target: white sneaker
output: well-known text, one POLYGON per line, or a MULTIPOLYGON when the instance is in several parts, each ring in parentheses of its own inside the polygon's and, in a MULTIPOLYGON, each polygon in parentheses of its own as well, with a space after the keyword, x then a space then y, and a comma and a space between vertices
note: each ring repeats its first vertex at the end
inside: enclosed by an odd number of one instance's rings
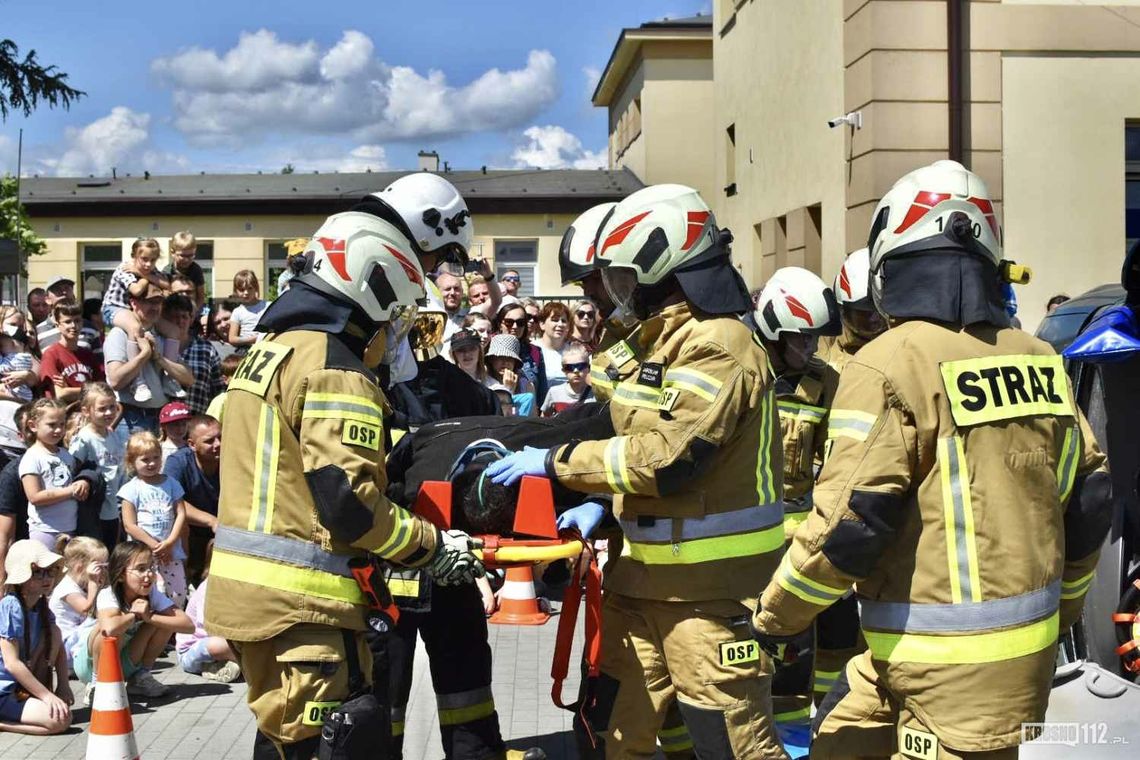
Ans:
POLYGON ((231 661, 227 661, 223 663, 214 662, 207 665, 202 670, 201 677, 208 680, 224 683, 231 683, 241 676, 240 666, 235 662, 231 661))
POLYGON ((158 681, 148 669, 140 669, 131 676, 127 683, 127 693, 131 694, 143 696, 150 698, 160 697, 164 695, 169 691, 169 687, 158 681))
POLYGON ((132 383, 131 390, 132 399, 139 403, 144 403, 150 401, 153 397, 152 391, 147 384, 139 379, 137 379, 132 383))
POLYGON ((173 378, 163 372, 162 380, 163 390, 168 397, 176 399, 184 399, 187 395, 185 389, 173 378))

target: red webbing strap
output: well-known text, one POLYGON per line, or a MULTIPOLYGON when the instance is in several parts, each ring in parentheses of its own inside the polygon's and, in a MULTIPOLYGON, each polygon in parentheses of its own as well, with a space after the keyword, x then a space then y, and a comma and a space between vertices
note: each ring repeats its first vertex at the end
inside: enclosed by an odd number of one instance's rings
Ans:
POLYGON ((551 673, 553 681, 551 692, 552 700, 556 706, 571 711, 576 711, 577 701, 567 704, 562 700, 562 685, 568 674, 579 608, 585 585, 586 607, 584 656, 590 676, 597 676, 600 659, 601 577, 596 558, 591 548, 587 548, 575 562, 572 572, 573 582, 566 588, 560 613, 551 673), (583 578, 582 569, 583 559, 587 562, 583 578))

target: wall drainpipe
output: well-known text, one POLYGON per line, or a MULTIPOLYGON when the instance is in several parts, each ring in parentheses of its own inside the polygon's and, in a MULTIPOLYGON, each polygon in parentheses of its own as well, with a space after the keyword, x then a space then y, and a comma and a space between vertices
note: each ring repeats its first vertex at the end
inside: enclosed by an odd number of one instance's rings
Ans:
POLYGON ((968 0, 946 0, 947 12, 948 99, 948 158, 961 163, 969 168, 969 164, 966 159, 968 135, 967 97, 968 83, 968 17, 969 13, 968 0))

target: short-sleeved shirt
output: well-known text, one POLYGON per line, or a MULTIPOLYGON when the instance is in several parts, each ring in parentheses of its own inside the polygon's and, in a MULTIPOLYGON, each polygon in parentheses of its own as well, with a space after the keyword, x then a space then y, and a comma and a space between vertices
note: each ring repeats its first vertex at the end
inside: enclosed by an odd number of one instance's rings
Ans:
POLYGON ((87 382, 103 379, 102 366, 93 353, 83 348, 68 349, 62 341, 58 341, 43 352, 40 367, 40 374, 44 395, 54 398, 55 386, 52 377, 61 375, 67 388, 80 388, 87 382))
MULTIPOLYGON (((96 596, 96 613, 106 610, 122 613, 129 609, 129 605, 125 608, 121 606, 111 587, 103 587, 96 596)), ((162 613, 174 606, 174 602, 158 589, 158 584, 154 583, 148 596, 151 613, 162 613)), ((128 629, 121 637, 132 637, 142 625, 142 620, 135 620, 128 629)), ((80 636, 96 624, 96 617, 92 616, 85 621, 80 631, 80 636)))
MULTIPOLYGON (((148 483, 136 476, 119 489, 118 496, 121 500, 130 502, 135 508, 137 525, 157 540, 162 541, 170 537, 176 516, 176 505, 185 495, 181 485, 171 477, 165 475, 159 484, 148 483)), ((182 560, 186 558, 180 542, 175 542, 173 556, 174 560, 182 560)))
POLYGON ((106 484, 106 495, 100 509, 100 520, 111 520, 119 518, 120 510, 117 494, 125 479, 126 433, 119 429, 111 429, 106 436, 102 436, 89 426, 85 426, 73 437, 69 450, 78 462, 87 461, 96 463, 106 484))
POLYGON ((86 597, 87 590, 81 587, 69 574, 65 574, 53 590, 49 599, 48 605, 65 642, 82 626, 88 616, 75 610, 64 598, 70 595, 78 594, 82 597, 86 597))
POLYGON ((52 346, 57 344, 62 339, 57 325, 52 316, 50 316, 36 326, 36 330, 37 344, 41 352, 52 346))
POLYGON ((591 403, 596 401, 589 386, 585 386, 581 393, 575 393, 568 382, 552 387, 549 391, 541 409, 543 414, 559 413, 578 402, 591 403))
POLYGON ((15 524, 14 541, 28 538, 28 501, 19 474, 20 458, 16 458, 6 464, 0 472, 0 513, 12 519, 15 524))
POLYGON ((186 446, 172 454, 165 463, 163 470, 167 476, 179 483, 185 493, 184 497, 193 507, 216 516, 218 512, 218 504, 220 489, 220 470, 211 476, 206 474, 198 464, 194 451, 186 446))
MULTIPOLYGON (((134 406, 156 409, 160 408, 170 401, 164 390, 164 385, 161 371, 156 366, 154 362, 146 361, 139 372, 140 379, 150 388, 152 395, 150 401, 138 402, 126 389, 117 392, 120 402, 134 406)), ((128 358, 127 347, 129 339, 127 333, 117 326, 110 331, 104 344, 104 359, 106 364, 113 362, 126 362, 128 358)), ((157 337, 157 351, 163 352, 163 338, 157 337)))
MULTIPOLYGON (((75 459, 67 450, 61 447, 54 453, 39 445, 32 445, 20 460, 19 473, 22 478, 27 475, 36 475, 40 477, 45 489, 67 488, 72 482, 75 459)), ((55 533, 75 531, 79 506, 75 499, 69 498, 50 505, 38 507, 29 503, 28 510, 29 531, 55 533)))
POLYGON ((192 262, 186 270, 178 270, 173 261, 162 270, 165 274, 171 277, 180 276, 187 278, 197 287, 205 287, 205 279, 204 270, 196 261, 192 262))
MULTIPOLYGON (((21 601, 14 592, 0 598, 0 638, 7 639, 15 643, 22 659, 27 657, 29 653, 24 651, 24 635, 26 626, 28 633, 28 641, 31 651, 37 646, 43 629, 39 614, 35 609, 24 611, 21 601)), ((0 694, 13 692, 18 683, 8 669, 0 655, 0 694)))
POLYGON ((244 304, 240 305, 232 312, 231 321, 239 324, 239 337, 244 338, 255 336, 257 324, 268 305, 267 301, 262 300, 248 305, 244 304))
MULTIPOLYGON (((0 356, 0 375, 10 372, 25 372, 32 369, 34 361, 32 355, 27 352, 16 352, 0 356)), ((24 401, 31 401, 33 397, 33 389, 26 385, 19 385, 8 389, 8 393, 24 401)))

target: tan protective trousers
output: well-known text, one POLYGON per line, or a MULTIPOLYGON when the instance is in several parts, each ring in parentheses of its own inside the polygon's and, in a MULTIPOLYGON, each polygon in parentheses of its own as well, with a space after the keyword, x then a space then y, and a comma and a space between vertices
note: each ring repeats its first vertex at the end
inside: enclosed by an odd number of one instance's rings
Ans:
POLYGON ((657 750, 657 736, 675 699, 697 756, 710 760, 787 758, 774 729, 771 700, 771 663, 751 638, 747 622, 750 611, 738 601, 671 602, 637 599, 609 592, 603 601, 601 662, 595 702, 586 714, 591 726, 604 743, 606 758, 652 758, 657 750))
POLYGON ((820 708, 813 723, 813 738, 810 757, 832 760, 878 760, 888 758, 895 760, 1012 760, 1018 758, 1018 746, 998 750, 979 752, 958 751, 945 746, 922 724, 915 714, 902 705, 880 682, 871 661, 871 655, 868 651, 849 660, 844 671, 846 684, 841 680, 820 708))

